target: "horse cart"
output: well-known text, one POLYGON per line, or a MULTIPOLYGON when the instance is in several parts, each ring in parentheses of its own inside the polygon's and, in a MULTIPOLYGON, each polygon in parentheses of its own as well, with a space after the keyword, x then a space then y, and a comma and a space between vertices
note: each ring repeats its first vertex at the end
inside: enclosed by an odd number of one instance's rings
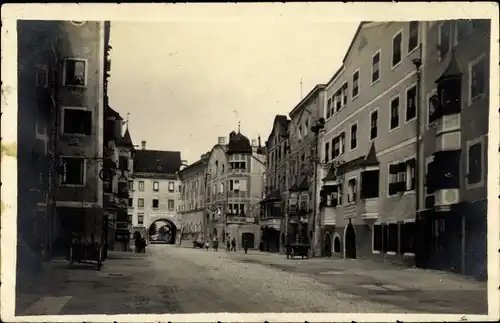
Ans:
POLYGON ((310 247, 309 244, 297 243, 293 243, 285 246, 286 247, 286 251, 287 259, 294 258, 295 256, 299 256, 303 259, 305 258, 309 258, 309 251, 310 247))

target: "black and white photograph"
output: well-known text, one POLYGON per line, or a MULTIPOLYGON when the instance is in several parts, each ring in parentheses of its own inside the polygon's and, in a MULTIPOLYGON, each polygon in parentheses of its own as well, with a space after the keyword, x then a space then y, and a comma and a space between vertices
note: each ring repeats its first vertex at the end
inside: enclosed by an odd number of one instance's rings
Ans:
POLYGON ((498 5, 494 3, 346 3, 88 4, 11 4, 2 6, 1 225, 1 321, 136 322, 140 321, 231 322, 412 321, 499 320, 499 152, 498 5))

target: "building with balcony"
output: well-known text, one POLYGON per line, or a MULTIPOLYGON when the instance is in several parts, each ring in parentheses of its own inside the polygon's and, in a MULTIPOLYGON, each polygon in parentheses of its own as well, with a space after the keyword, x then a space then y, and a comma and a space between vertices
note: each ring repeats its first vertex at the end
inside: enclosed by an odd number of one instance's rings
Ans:
POLYGON ((325 128, 320 137, 320 160, 330 167, 318 168, 320 200, 320 216, 323 226, 328 228, 323 237, 323 250, 344 258, 375 257, 392 261, 413 263, 415 252, 416 181, 417 153, 417 103, 419 98, 416 68, 412 59, 421 58, 421 43, 426 32, 426 23, 412 22, 364 22, 360 24, 343 60, 342 65, 326 85, 326 98, 323 113, 325 128))
POLYGON ((181 217, 183 232, 183 239, 204 239, 209 233, 207 228, 208 224, 206 205, 206 193, 207 169, 209 157, 209 152, 201 156, 199 160, 182 169, 178 174, 182 185, 181 196, 177 210, 181 217))
POLYGON ((146 150, 146 141, 141 141, 141 148, 135 151, 133 163, 133 179, 129 180, 129 189, 131 193, 129 198, 128 207, 128 213, 132 221, 134 235, 136 231, 148 239, 150 231, 150 227, 158 222, 163 222, 167 228, 167 242, 173 244, 179 238, 181 222, 177 212, 177 206, 181 199, 181 183, 178 178, 177 174, 182 164, 180 152, 172 151, 146 150))
POLYGON ((425 31, 426 43, 424 50, 425 65, 422 72, 423 86, 422 117, 424 170, 421 175, 426 177, 424 191, 422 195, 421 207, 422 211, 417 221, 419 230, 417 265, 421 267, 454 271, 463 274, 486 279, 487 247, 487 162, 489 113, 490 20, 463 20, 430 21, 425 31))
MULTIPOLYGON (((103 245, 105 226, 103 215, 103 184, 99 177, 102 169, 103 145, 104 97, 106 97, 105 74, 108 67, 105 63, 106 51, 110 26, 108 22, 88 21, 20 21, 18 25, 20 86, 19 91, 19 108, 22 116, 26 116, 26 120, 20 119, 20 129, 28 127, 26 138, 19 138, 19 162, 27 177, 26 184, 34 187, 20 187, 19 204, 29 209, 20 211, 20 232, 25 231, 25 214, 33 214, 37 210, 35 217, 36 237, 44 236, 44 250, 52 256, 67 256, 72 238, 78 238, 82 244, 103 245), (37 161, 38 167, 32 168, 34 157, 37 161), (34 176, 38 178, 37 185, 32 185, 34 176), (43 220, 39 222, 38 216, 43 216, 43 220), (32 55, 35 47, 37 55, 32 55), (22 195, 29 192, 30 197, 22 195)), ((18 183, 25 183, 22 177, 18 183)))
POLYGON ((314 87, 293 109, 289 114, 290 120, 288 131, 289 135, 288 142, 290 149, 287 153, 288 175, 282 180, 288 191, 288 197, 285 207, 285 243, 306 243, 310 245, 317 255, 320 246, 317 240, 320 224, 317 220, 315 203, 319 202, 315 199, 316 183, 317 150, 319 139, 316 125, 321 122, 322 114, 325 98, 325 85, 319 84, 314 87))
POLYGON ((218 238, 220 242, 226 243, 227 239, 235 239, 237 243, 237 248, 242 248, 245 244, 251 248, 256 248, 260 241, 260 229, 258 222, 263 186, 263 175, 265 171, 265 156, 257 140, 250 140, 242 134, 233 130, 229 135, 229 139, 226 143, 226 138, 220 136, 218 144, 212 148, 208 162, 206 195, 207 199, 207 208, 209 219, 208 223, 209 239, 218 238))
POLYGON ((265 183, 261 205, 260 224, 262 233, 263 251, 278 252, 284 248, 286 234, 285 231, 284 211, 288 195, 287 184, 287 158, 290 151, 290 147, 288 142, 289 134, 288 130, 290 121, 286 115, 277 115, 274 120, 272 130, 265 144, 266 151, 266 162, 265 183))

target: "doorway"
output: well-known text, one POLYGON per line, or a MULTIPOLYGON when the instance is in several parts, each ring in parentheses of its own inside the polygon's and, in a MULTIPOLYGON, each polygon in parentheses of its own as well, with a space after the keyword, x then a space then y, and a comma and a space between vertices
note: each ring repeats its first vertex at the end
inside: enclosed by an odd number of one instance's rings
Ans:
POLYGON ((341 253, 341 244, 340 239, 337 235, 334 239, 334 253, 338 254, 341 253))
POLYGON ((247 232, 246 233, 242 233, 241 239, 242 237, 242 245, 243 247, 246 246, 251 249, 253 249, 255 246, 255 237, 253 233, 247 232))
POLYGON ((352 259, 356 259, 356 240, 355 231, 353 226, 350 222, 346 228, 344 242, 345 240, 345 257, 348 258, 352 259))

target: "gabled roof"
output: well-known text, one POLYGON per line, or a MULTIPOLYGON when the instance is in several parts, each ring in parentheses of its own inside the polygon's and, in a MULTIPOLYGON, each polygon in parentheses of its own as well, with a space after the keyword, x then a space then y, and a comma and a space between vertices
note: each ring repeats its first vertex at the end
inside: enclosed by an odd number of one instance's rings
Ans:
POLYGON ((330 168, 326 176, 321 180, 325 182, 328 181, 332 181, 336 180, 336 175, 344 174, 350 171, 360 168, 370 166, 378 166, 379 162, 376 154, 376 150, 374 144, 372 143, 371 147, 366 155, 352 160, 345 163, 341 164, 336 167, 333 164, 330 168))
POLYGON ((170 174, 174 174, 179 171, 182 164, 181 159, 181 153, 178 151, 170 151, 148 150, 137 150, 135 154, 134 161, 134 172, 153 173, 170 174))
POLYGON ((274 119, 272 131, 270 133, 268 137, 268 143, 273 135, 274 135, 276 127, 278 127, 278 130, 279 134, 284 134, 288 131, 289 123, 290 125, 290 120, 284 115, 276 115, 274 119))

